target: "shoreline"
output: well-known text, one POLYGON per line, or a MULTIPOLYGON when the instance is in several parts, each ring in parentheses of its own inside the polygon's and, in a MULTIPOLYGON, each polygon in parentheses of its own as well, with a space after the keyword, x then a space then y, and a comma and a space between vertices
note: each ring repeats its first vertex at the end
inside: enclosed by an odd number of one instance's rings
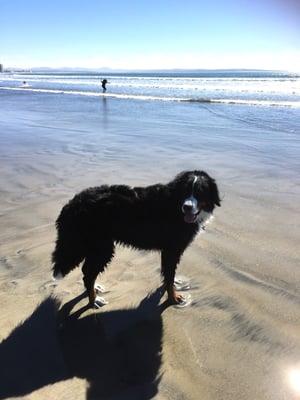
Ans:
POLYGON ((258 100, 250 100, 227 98, 227 99, 203 97, 197 97, 193 98, 185 97, 167 97, 148 95, 121 94, 117 93, 102 93, 90 91, 85 92, 77 90, 47 89, 39 89, 28 87, 24 88, 20 87, 0 87, 0 90, 9 91, 23 92, 42 93, 56 95, 68 95, 77 96, 96 97, 105 99, 108 98, 123 100, 152 101, 175 102, 200 103, 201 104, 223 104, 252 106, 269 107, 285 107, 295 109, 300 108, 300 101, 258 100))

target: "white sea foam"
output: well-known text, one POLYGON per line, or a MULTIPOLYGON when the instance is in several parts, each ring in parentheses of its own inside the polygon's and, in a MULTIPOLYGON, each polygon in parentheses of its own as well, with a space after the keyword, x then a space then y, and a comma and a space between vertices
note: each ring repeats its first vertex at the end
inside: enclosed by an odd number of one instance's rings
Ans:
MULTIPOLYGON (((290 107, 293 108, 300 108, 300 101, 296 101, 266 100, 260 100, 252 99, 254 100, 234 99, 211 99, 206 101, 200 100, 199 102, 219 103, 228 104, 244 105, 265 106, 290 107)), ((187 101, 193 102, 197 102, 199 100, 195 99, 191 99, 187 101)))
MULTIPOLYGON (((165 77, 133 76, 123 76, 106 76, 109 82, 109 86, 116 91, 127 92, 134 89, 139 94, 149 95, 149 91, 155 92, 160 91, 164 98, 170 91, 169 95, 175 92, 179 95, 193 95, 198 92, 208 93, 213 98, 215 93, 221 93, 234 95, 238 94, 267 96, 269 98, 276 96, 300 96, 300 79, 293 77, 282 78, 282 77, 251 78, 229 77, 165 77)), ((1 76, 1 81, 16 84, 25 80, 39 86, 50 85, 49 89, 56 89, 60 84, 63 90, 70 90, 76 86, 79 91, 83 87, 90 86, 92 89, 100 86, 100 77, 93 75, 79 75, 75 76, 61 75, 36 75, 32 74, 22 75, 9 75, 5 74, 1 76)))
POLYGON ((58 94, 75 95, 83 96, 102 97, 106 97, 122 99, 148 100, 172 101, 187 101, 188 99, 172 97, 165 97, 153 96, 141 95, 125 94, 103 93, 84 91, 61 90, 55 89, 41 89, 29 88, 1 87, 0 85, 0 89, 10 90, 17 91, 36 92, 41 93, 58 94))
POLYGON ((0 89, 15 91, 21 91, 42 93, 72 95, 94 97, 100 97, 122 99, 148 101, 184 102, 199 103, 213 103, 234 104, 238 105, 269 106, 285 107, 296 108, 300 108, 300 101, 265 100, 255 99, 231 99, 225 98, 221 99, 215 98, 202 98, 168 97, 148 95, 123 94, 121 93, 102 93, 87 91, 64 90, 56 89, 40 89, 29 87, 8 87, 0 86, 0 89))

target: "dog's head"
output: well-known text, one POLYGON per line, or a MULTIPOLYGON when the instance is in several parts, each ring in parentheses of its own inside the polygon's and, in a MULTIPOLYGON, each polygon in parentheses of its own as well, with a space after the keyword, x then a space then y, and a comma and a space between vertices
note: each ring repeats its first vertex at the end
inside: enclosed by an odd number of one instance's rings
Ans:
POLYGON ((196 171, 186 171, 179 174, 172 183, 173 183, 177 198, 179 198, 180 208, 183 218, 186 223, 201 223, 208 219, 216 206, 220 206, 220 201, 218 188, 214 179, 210 177, 205 171, 194 170, 196 171))

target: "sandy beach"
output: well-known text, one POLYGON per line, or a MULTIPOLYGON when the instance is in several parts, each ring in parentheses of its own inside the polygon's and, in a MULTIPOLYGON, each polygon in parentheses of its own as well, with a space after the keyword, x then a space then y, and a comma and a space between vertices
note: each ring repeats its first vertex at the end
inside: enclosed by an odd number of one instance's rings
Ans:
POLYGON ((0 101, 0 214, 1 222, 0 245, 0 358, 1 362, 0 398, 80 400, 84 399, 231 400, 300 400, 300 395, 291 382, 291 374, 300 370, 300 338, 299 199, 299 136, 257 124, 246 124, 241 117, 246 105, 203 105, 67 96, 55 94, 1 91, 0 101), (77 192, 89 186, 118 183, 141 185, 170 181, 179 171, 191 168, 204 169, 217 179, 223 201, 213 220, 186 251, 178 268, 178 276, 190 284, 191 305, 184 308, 166 307, 160 295, 160 254, 135 251, 119 247, 112 263, 98 281, 107 289, 103 295, 110 303, 99 310, 87 309, 79 267, 59 283, 52 280, 50 259, 55 239, 55 220, 62 206, 77 192), (228 106, 238 117, 229 119, 223 108, 228 106))

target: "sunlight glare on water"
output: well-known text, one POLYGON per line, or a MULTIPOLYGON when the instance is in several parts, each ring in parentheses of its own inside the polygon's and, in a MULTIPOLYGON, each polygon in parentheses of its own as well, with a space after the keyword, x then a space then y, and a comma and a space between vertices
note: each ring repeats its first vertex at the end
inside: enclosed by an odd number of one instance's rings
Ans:
POLYGON ((297 395, 296 399, 300 399, 300 367, 296 368, 292 368, 288 370, 287 375, 289 385, 295 395, 297 395))

